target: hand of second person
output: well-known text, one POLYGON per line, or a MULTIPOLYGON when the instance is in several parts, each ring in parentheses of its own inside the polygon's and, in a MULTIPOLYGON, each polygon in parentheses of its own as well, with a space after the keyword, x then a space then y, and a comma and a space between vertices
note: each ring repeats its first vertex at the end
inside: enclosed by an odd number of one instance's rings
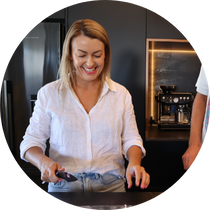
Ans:
POLYGON ((183 165, 185 170, 189 169, 189 168, 195 159, 200 150, 201 147, 200 146, 196 146, 192 145, 194 146, 189 146, 189 147, 182 157, 183 165))
POLYGON ((135 185, 138 186, 140 185, 141 189, 143 189, 147 188, 150 182, 150 175, 145 171, 144 167, 142 167, 138 165, 130 166, 128 165, 126 172, 126 177, 128 185, 128 189, 130 189, 131 188, 133 183, 132 182, 132 177, 135 177, 135 185), (141 181, 141 186, 140 183, 140 179, 141 181))

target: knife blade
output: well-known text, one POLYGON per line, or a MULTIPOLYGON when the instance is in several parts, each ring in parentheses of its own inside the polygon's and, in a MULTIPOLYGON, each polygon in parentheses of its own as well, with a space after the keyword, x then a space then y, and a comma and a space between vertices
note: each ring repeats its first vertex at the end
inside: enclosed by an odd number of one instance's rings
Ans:
POLYGON ((57 177, 64 179, 68 182, 72 182, 78 180, 76 177, 69 173, 64 171, 57 171, 56 174, 57 177))

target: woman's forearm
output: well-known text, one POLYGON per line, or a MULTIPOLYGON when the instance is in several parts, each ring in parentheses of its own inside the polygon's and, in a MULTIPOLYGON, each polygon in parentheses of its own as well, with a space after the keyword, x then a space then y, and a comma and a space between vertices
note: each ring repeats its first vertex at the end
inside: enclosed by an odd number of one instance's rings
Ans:
POLYGON ((40 171, 43 163, 44 162, 49 159, 47 156, 45 156, 41 148, 39 147, 32 147, 30 148, 26 151, 24 156, 26 160, 27 160, 32 164, 38 168, 40 171))
POLYGON ((142 155, 142 151, 140 147, 133 145, 135 146, 132 146, 128 149, 127 154, 127 155, 129 162, 132 162, 134 166, 135 165, 141 165, 142 155))

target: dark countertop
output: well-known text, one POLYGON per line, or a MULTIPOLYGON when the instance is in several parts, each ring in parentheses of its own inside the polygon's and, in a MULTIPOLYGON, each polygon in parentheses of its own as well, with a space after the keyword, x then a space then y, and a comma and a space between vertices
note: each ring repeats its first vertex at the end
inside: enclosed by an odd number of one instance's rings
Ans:
POLYGON ((96 208, 99 209, 116 209, 128 207, 140 204, 149 200, 161 194, 161 192, 136 192, 116 193, 96 193, 88 192, 84 193, 66 192, 54 192, 49 194, 61 200, 70 204, 82 207, 86 207, 92 209, 96 208))
POLYGON ((159 131, 158 126, 149 126, 147 131, 146 132, 146 141, 152 141, 156 140, 161 141, 189 141, 190 131, 186 130, 160 130, 159 131))

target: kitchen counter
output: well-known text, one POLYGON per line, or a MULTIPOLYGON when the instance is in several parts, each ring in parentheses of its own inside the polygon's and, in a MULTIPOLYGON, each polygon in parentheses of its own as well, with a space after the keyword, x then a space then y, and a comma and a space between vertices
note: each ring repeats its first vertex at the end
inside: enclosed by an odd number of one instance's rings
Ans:
POLYGON ((152 141, 156 140, 161 141, 187 141, 189 140, 190 132, 189 130, 160 130, 159 131, 158 126, 149 126, 147 131, 146 132, 146 141, 152 141))
POLYGON ((96 193, 88 192, 84 193, 66 192, 59 193, 61 192, 54 192, 49 194, 61 200, 70 204, 91 209, 117 209, 129 207, 140 204, 149 200, 161 194, 161 192, 137 192, 115 193, 96 193))

